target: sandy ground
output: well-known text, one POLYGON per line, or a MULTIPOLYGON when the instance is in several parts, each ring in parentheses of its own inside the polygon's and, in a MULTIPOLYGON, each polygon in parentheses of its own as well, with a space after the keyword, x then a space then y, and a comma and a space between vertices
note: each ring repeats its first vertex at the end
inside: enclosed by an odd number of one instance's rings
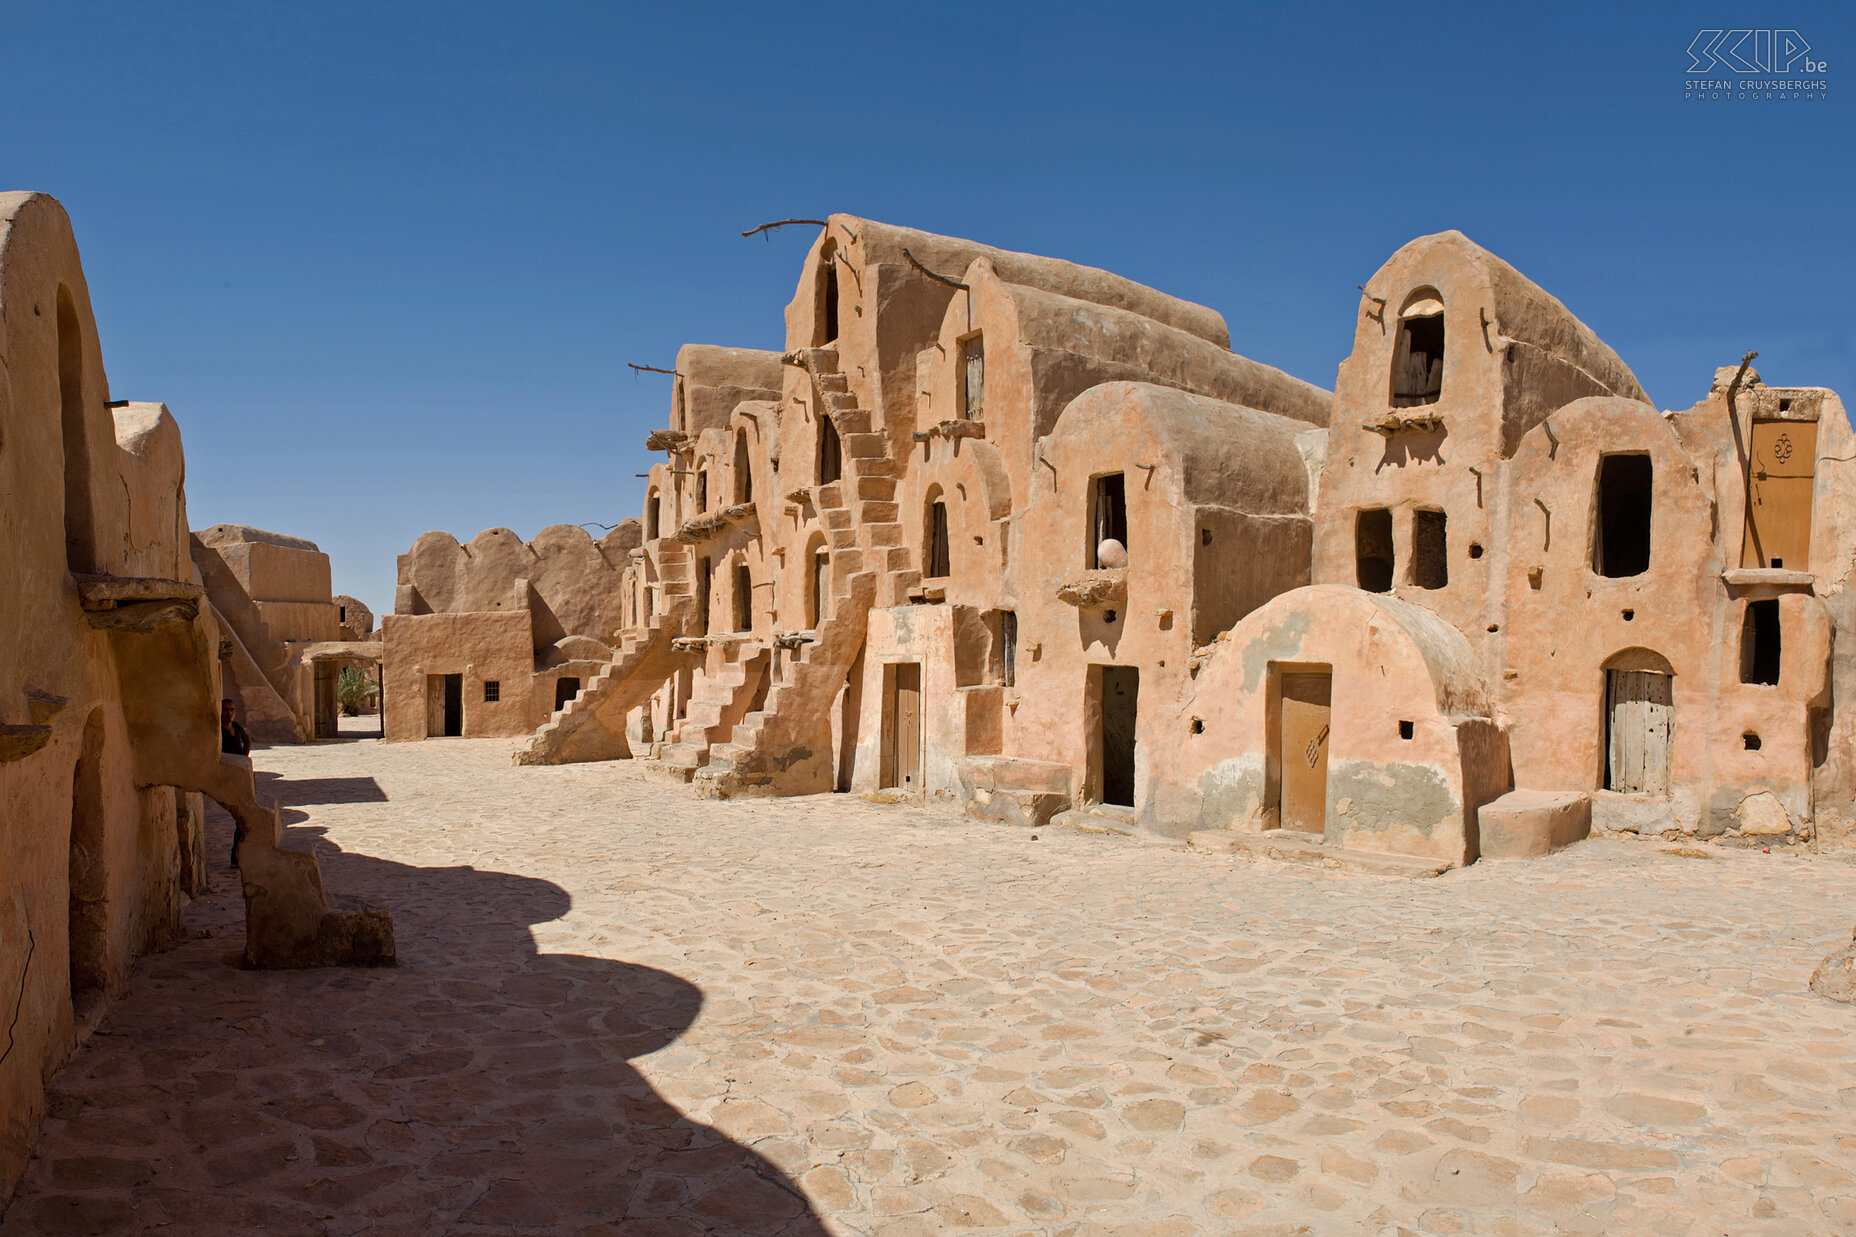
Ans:
POLYGON ((1847 941, 1856 911, 1856 867, 1845 857, 1722 851, 1686 858, 1652 843, 1588 842, 1546 861, 1477 867, 1430 882, 1333 875, 1110 837, 982 825, 946 813, 835 797, 714 804, 623 763, 523 770, 507 763, 513 740, 347 741, 255 753, 300 845, 321 851, 329 885, 394 907, 401 965, 385 970, 257 973, 236 966, 242 911, 228 872, 188 914, 194 940, 146 963, 62 1076, 32 1165, 0 1233, 375 1234, 1098 1234, 1845 1234, 1856 1231, 1856 1012, 1806 991, 1811 966, 1847 941))

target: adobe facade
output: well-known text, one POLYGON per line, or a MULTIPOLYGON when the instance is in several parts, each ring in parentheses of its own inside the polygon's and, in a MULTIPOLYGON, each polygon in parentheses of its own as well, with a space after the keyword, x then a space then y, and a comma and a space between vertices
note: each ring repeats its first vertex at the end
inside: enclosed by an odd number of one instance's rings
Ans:
POLYGON ((1724 369, 1694 408, 1658 413, 1624 362, 1556 299, 1457 232, 1407 244, 1366 285, 1332 394, 1235 353, 1219 315, 1096 269, 834 215, 806 255, 779 355, 690 347, 680 352, 634 560, 621 574, 616 655, 517 752, 521 764, 638 756, 711 796, 848 791, 954 799, 979 817, 1040 822, 1065 811, 1080 823, 1234 846, 1253 836, 1444 866, 1547 851, 1595 828, 1795 841, 1840 834, 1852 776, 1850 719, 1837 716, 1834 631, 1849 622, 1843 587, 1852 559, 1847 417, 1830 391, 1767 387, 1751 366, 1724 369))
POLYGON ((509 737, 530 733, 610 662, 621 642, 621 577, 639 546, 639 521, 627 519, 596 541, 578 525, 551 525, 527 543, 505 528, 487 529, 466 545, 443 532, 426 532, 400 560, 395 612, 383 617, 379 634, 383 680, 383 732, 389 742, 446 737, 509 737))
POLYGON ((373 675, 380 658, 379 636, 372 632, 372 614, 357 600, 332 596, 330 559, 310 540, 242 525, 220 524, 192 534, 192 560, 207 588, 207 604, 220 629, 223 689, 255 741, 262 743, 299 743, 337 736, 339 708, 336 691, 340 671, 352 667, 373 675))
POLYGON ((202 844, 203 795, 223 805, 247 830, 238 858, 247 911, 246 961, 264 967, 391 959, 391 921, 386 912, 328 898, 313 854, 282 849, 276 809, 256 799, 250 760, 219 751, 220 635, 190 555, 181 436, 174 418, 162 404, 112 400, 75 240, 62 206, 43 194, 0 195, 0 485, 6 528, 0 609, 0 986, 7 995, 7 1048, 0 1056, 0 1198, 13 1188, 45 1104, 45 1084, 140 956, 175 939, 185 899, 204 889, 209 861, 202 844))

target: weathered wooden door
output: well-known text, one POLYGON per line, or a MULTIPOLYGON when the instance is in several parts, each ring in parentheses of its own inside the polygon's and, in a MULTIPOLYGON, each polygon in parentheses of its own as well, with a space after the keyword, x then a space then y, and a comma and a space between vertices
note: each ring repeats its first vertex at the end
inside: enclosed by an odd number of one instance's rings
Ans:
POLYGON ((1754 421, 1751 426, 1747 512, 1741 567, 1808 570, 1817 423, 1813 422, 1781 421, 1754 421))
POLYGON ((443 737, 445 733, 445 695, 446 675, 427 675, 426 702, 427 706, 426 737, 443 737))
POLYGON ((1133 807, 1135 802, 1136 742, 1138 711, 1139 670, 1133 667, 1105 666, 1101 668, 1101 703, 1102 803, 1133 807))
POLYGON ((1328 757, 1331 722, 1331 673, 1300 673, 1281 676, 1279 743, 1281 778, 1280 824, 1284 828, 1320 833, 1325 831, 1328 757))
POLYGON ((1608 762, 1606 788, 1623 793, 1659 795, 1668 794, 1672 722, 1672 676, 1656 672, 1615 670, 1607 672, 1608 762))
POLYGON ((324 660, 313 662, 314 720, 314 733, 317 738, 337 737, 339 731, 338 670, 334 663, 324 660))
POLYGON ((884 762, 886 774, 882 785, 909 791, 921 789, 922 731, 921 708, 921 668, 919 662, 894 665, 889 707, 888 746, 884 762))

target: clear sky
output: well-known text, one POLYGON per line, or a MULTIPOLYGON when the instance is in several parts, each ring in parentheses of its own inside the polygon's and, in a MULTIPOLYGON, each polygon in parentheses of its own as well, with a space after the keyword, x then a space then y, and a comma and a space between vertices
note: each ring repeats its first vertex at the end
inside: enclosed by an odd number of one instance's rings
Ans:
POLYGON ((1831 386, 1856 401, 1855 5, 1799 3, 1666 4, 1052 5, 348 4, 11 5, 0 28, 0 188, 44 190, 62 199, 76 226, 115 398, 166 400, 185 433, 192 522, 244 522, 312 538, 333 556, 336 588, 390 611, 397 555, 421 533, 616 520, 639 512, 644 433, 667 418, 668 378, 634 375, 626 361, 668 366, 684 341, 776 348, 810 229, 743 241, 738 232, 770 219, 844 211, 1100 266, 1222 311, 1238 351, 1328 387, 1349 343, 1359 284, 1412 236, 1458 227, 1556 294, 1621 353, 1660 407, 1685 408, 1750 347, 1769 382, 1831 386), (1703 26, 1795 28, 1832 89, 1824 100, 1685 101, 1689 45, 1703 26))

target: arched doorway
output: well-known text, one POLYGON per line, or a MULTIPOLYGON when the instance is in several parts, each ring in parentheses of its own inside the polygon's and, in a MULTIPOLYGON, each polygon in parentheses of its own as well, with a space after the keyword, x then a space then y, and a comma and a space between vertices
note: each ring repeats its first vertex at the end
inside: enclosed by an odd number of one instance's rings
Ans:
POLYGON ((1661 796, 1669 794, 1673 728, 1673 669, 1665 657, 1648 649, 1632 648, 1615 654, 1604 663, 1604 762, 1601 787, 1626 794, 1661 796))
POLYGON ((91 489, 91 464, 85 422, 82 332, 72 294, 62 284, 57 291, 56 315, 59 387, 63 453, 65 532, 68 570, 77 573, 96 572, 91 489))
POLYGON ((79 754, 73 771, 68 866, 68 941, 70 986, 74 1010, 80 1010, 99 997, 107 982, 107 881, 105 823, 101 761, 104 737, 101 710, 93 710, 85 724, 79 754))

